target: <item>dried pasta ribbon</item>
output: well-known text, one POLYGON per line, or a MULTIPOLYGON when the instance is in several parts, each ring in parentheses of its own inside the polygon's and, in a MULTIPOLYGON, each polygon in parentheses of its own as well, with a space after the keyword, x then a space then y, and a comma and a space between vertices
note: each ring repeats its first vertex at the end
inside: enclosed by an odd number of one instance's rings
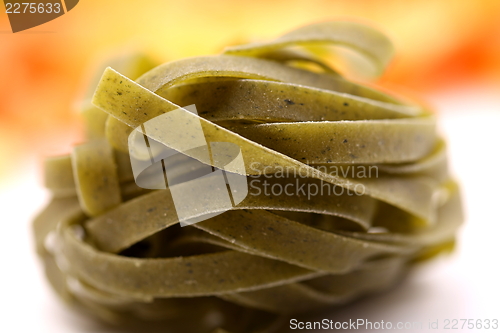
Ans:
POLYGON ((377 75, 381 75, 392 58, 394 52, 392 44, 385 35, 362 24, 350 21, 337 21, 335 22, 327 22, 309 25, 297 29, 277 38, 274 41, 227 47, 224 52, 226 54, 250 56, 261 57, 274 51, 289 47, 320 45, 339 45, 350 48, 365 56, 372 62, 376 69, 377 75))
MULTIPOLYGON (((393 286, 413 264, 453 248, 456 230, 462 223, 460 193, 447 171, 446 145, 436 132, 436 119, 429 109, 344 78, 336 68, 329 67, 326 55, 340 56, 325 46, 343 46, 365 57, 380 75, 393 54, 391 43, 381 33, 358 23, 340 21, 319 23, 297 29, 272 41, 229 47, 220 55, 183 59, 154 67, 153 62, 142 55, 128 55, 110 63, 82 105, 88 141, 75 147, 70 155, 48 158, 45 163, 45 184, 52 194, 52 201, 34 221, 36 248, 44 263, 48 279, 60 296, 109 322, 144 328, 165 325, 177 332, 275 332, 290 314, 345 303, 372 292, 377 292, 393 286), (192 219, 208 212, 217 216, 181 229, 172 193, 181 193, 184 201, 196 196, 209 201, 211 192, 201 193, 196 188, 208 188, 208 179, 185 180, 207 165, 246 177, 250 194, 229 211, 217 200, 203 212, 192 212, 192 219), (176 110, 188 122, 199 122, 208 145, 223 142, 239 146, 246 168, 212 158, 194 149, 184 151, 185 142, 168 134, 174 129, 159 126, 145 132, 139 129, 147 121, 176 110), (142 189, 135 182, 130 158, 146 163, 161 155, 161 145, 183 153, 161 161, 171 172, 166 190, 142 189), (268 193, 255 184, 265 184, 269 188, 328 189, 314 194, 268 193), (194 167, 183 162, 186 155, 202 163, 194 167), (198 114, 181 107, 194 104, 198 114), (152 145, 139 144, 145 135, 152 145)), ((146 169, 140 176, 147 180, 154 176, 146 169)))

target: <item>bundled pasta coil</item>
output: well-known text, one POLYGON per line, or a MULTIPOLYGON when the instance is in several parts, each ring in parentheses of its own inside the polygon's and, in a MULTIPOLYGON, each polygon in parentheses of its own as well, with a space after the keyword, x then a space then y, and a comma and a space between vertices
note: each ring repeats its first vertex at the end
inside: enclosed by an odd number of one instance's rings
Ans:
POLYGON ((53 195, 50 203, 34 222, 37 250, 44 263, 49 280, 63 298, 109 322, 167 327, 175 332, 223 332, 269 332, 279 329, 279 321, 288 315, 341 304, 394 285, 414 263, 453 248, 455 234, 462 221, 459 189, 447 171, 446 145, 436 132, 436 117, 426 107, 397 98, 379 90, 346 79, 326 61, 337 54, 329 46, 342 46, 363 57, 372 67, 374 75, 381 75, 392 56, 392 46, 385 36, 363 24, 337 20, 299 28, 272 41, 229 47, 220 55, 182 59, 157 66, 146 56, 133 55, 121 58, 104 71, 91 98, 81 105, 87 129, 87 142, 76 146, 70 155, 48 158, 45 165, 46 185, 53 195), (223 170, 226 179, 244 179, 246 193, 231 193, 233 206, 216 199, 208 177, 193 178, 208 167, 208 171, 223 170), (180 214, 177 193, 187 202, 192 198, 211 204, 180 214), (188 140, 202 132, 207 149, 186 149, 188 140), (149 171, 169 169, 168 182, 149 171), (231 147, 236 147, 242 163, 233 163, 231 147), (134 169, 134 160, 145 165, 140 174, 134 169), (162 149, 179 152, 164 159, 162 149), (182 228, 180 222, 197 220, 182 228), (153 126, 163 116, 163 126, 153 126), (197 124, 191 133, 186 124, 197 124))

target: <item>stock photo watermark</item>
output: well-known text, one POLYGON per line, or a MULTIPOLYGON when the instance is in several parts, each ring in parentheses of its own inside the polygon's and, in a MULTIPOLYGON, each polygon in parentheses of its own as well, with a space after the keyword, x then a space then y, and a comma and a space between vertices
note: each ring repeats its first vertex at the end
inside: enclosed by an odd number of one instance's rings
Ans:
POLYGON ((32 1, 26 1, 4 0, 5 12, 7 14, 12 31, 14 33, 26 30, 43 24, 53 20, 67 13, 71 10, 78 4, 79 0, 54 0, 32 1))
POLYGON ((382 320, 376 321, 365 319, 349 319, 349 321, 337 321, 329 319, 324 319, 317 321, 300 321, 296 319, 290 319, 288 327, 292 330, 355 330, 379 330, 383 331, 388 330, 410 330, 414 331, 453 330, 497 330, 499 327, 498 319, 465 319, 435 319, 424 321, 386 321, 382 320))
POLYGON ((309 173, 305 166, 295 167, 291 167, 275 166, 272 173, 268 172, 269 166, 261 166, 257 161, 250 164, 251 175, 249 177, 249 195, 258 196, 263 194, 267 196, 298 196, 310 200, 317 196, 332 195, 341 196, 345 195, 350 196, 361 196, 366 194, 366 190, 365 185, 358 182, 350 181, 347 177, 354 179, 374 178, 378 178, 378 166, 350 165, 321 165, 313 167, 317 170, 334 177, 342 177, 346 179, 344 186, 339 186, 322 180, 311 182, 309 173), (283 180, 280 182, 271 182, 270 179, 277 180, 283 180))

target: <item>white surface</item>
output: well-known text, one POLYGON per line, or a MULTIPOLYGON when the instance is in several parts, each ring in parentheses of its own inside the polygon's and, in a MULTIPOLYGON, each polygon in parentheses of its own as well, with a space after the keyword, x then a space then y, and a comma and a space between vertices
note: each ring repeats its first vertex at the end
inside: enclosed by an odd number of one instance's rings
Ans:
MULTIPOLYGON (((440 112, 442 131, 448 139, 450 160, 453 171, 461 183, 466 213, 466 223, 461 230, 457 251, 451 256, 440 258, 418 268, 397 288, 389 293, 362 301, 337 312, 327 314, 322 317, 336 321, 342 321, 359 318, 373 321, 421 321, 426 326, 429 321, 439 319, 441 327, 444 319, 500 319, 500 273, 498 256, 500 252, 500 219, 498 211, 500 204, 498 190, 500 186, 500 99, 478 92, 458 91, 430 98, 440 112)), ((87 318, 68 310, 56 297, 49 287, 43 275, 42 268, 35 255, 31 230, 31 218, 45 203, 46 193, 40 186, 34 164, 27 167, 27 174, 7 187, 0 188, 0 196, 3 230, 0 253, 3 268, 0 277, 1 309, 0 332, 40 332, 57 333, 96 332, 96 328, 87 318)), ((403 330, 401 332, 426 332, 431 330, 403 330)), ((356 332, 369 332, 361 329, 356 332)), ((475 330, 463 330, 470 333, 475 330)))

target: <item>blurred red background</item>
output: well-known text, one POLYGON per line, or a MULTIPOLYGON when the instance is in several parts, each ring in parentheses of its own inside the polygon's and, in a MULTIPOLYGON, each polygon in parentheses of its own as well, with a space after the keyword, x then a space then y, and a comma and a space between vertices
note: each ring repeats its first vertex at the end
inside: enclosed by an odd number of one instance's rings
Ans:
POLYGON ((75 103, 82 94, 92 74, 89 70, 103 54, 125 48, 139 48, 162 62, 189 56, 219 53, 223 46, 250 40, 269 39, 302 25, 341 17, 367 20, 390 36, 396 47, 397 55, 387 72, 377 83, 387 88, 404 89, 413 94, 423 96, 461 86, 488 85, 500 90, 500 0, 353 0, 333 1, 319 0, 231 1, 227 0, 193 1, 150 0, 146 1, 100 0, 81 0, 77 7, 60 18, 24 32, 13 34, 3 7, 0 14, 0 185, 20 168, 20 163, 28 158, 64 153, 82 138, 82 131, 75 103))

